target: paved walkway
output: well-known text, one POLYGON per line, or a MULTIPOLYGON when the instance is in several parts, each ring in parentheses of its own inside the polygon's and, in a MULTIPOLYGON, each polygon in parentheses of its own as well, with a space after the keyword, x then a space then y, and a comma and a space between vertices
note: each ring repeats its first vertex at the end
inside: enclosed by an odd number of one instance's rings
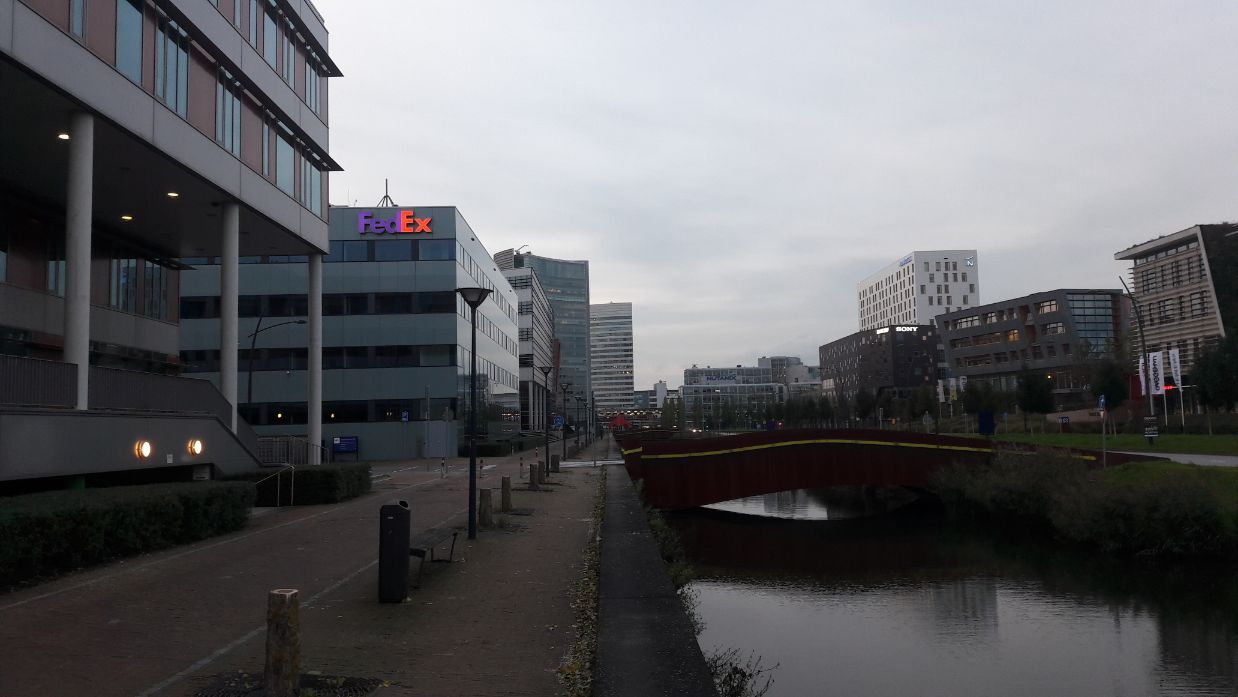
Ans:
POLYGON ((1114 451, 1129 454, 1145 454, 1157 457, 1166 458, 1179 463, 1216 467, 1238 467, 1238 455, 1216 455, 1192 453, 1171 453, 1128 451, 1114 451))
POLYGON ((454 564, 430 566, 422 587, 404 604, 377 603, 378 507, 397 498, 411 502, 414 532, 444 523, 464 526, 467 503, 467 461, 451 459, 447 477, 441 477, 435 461, 395 464, 377 468, 376 493, 343 504, 285 509, 257 517, 240 532, 70 575, 44 585, 0 596, 0 695, 192 695, 224 671, 262 671, 266 593, 273 588, 299 588, 302 601, 302 670, 391 681, 381 695, 552 695, 560 692, 555 671, 575 635, 572 595, 590 533, 592 504, 601 470, 586 467, 563 470, 546 492, 528 492, 517 482, 520 457, 530 462, 533 453, 486 459, 479 486, 498 489, 502 474, 513 477, 515 507, 529 515, 501 515, 506 527, 481 533, 472 543, 460 534, 454 564))

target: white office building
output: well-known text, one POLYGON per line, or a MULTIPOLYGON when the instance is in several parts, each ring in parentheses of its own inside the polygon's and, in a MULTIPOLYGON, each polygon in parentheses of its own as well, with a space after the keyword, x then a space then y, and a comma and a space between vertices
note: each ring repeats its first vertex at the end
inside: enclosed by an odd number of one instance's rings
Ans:
POLYGON ((859 327, 861 331, 892 325, 921 325, 934 323, 934 318, 943 313, 965 309, 981 304, 978 259, 976 250, 956 250, 914 251, 897 260, 857 284, 859 327))
POLYGON ((556 368, 554 346, 554 315, 537 273, 532 267, 518 268, 506 268, 501 271, 517 294, 518 304, 521 428, 525 431, 541 432, 546 428, 549 411, 554 401, 555 372, 543 372, 542 367, 556 368))
POLYGON ((594 392, 596 410, 603 415, 632 409, 634 380, 633 321, 632 303, 621 302, 590 305, 590 346, 591 382, 594 392))

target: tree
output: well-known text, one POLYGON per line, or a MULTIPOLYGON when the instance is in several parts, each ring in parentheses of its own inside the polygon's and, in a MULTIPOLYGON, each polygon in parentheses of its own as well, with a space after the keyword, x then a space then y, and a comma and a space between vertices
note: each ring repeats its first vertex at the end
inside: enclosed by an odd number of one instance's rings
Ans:
POLYGON ((1199 387, 1199 399, 1205 407, 1213 409, 1233 409, 1238 402, 1238 330, 1230 333, 1222 342, 1202 353, 1196 360, 1192 373, 1192 382, 1199 387))
POLYGON ((1092 362, 1090 378, 1092 396, 1098 398, 1103 395, 1106 400, 1106 408, 1111 410, 1120 407, 1129 397, 1129 391, 1127 375, 1116 359, 1106 358, 1092 362))
POLYGON ((725 401, 721 406, 718 418, 718 423, 721 428, 728 428, 734 425, 736 418, 736 412, 733 404, 729 401, 725 401))
POLYGON ((1020 375, 1017 394, 1017 403, 1024 416, 1025 431, 1028 427, 1028 413, 1047 414, 1053 410, 1053 401, 1052 384, 1044 373, 1024 368, 1020 375))
POLYGON ((702 430, 704 426, 704 416, 702 400, 698 398, 693 400, 692 411, 692 418, 693 426, 702 430))
POLYGON ((832 423, 834 416, 834 412, 833 407, 828 397, 823 394, 819 398, 817 402, 818 413, 820 422, 823 427, 832 423))
POLYGON ((861 388, 855 395, 854 406, 855 413, 858 419, 865 420, 873 411, 876 406, 876 397, 865 388, 861 388))

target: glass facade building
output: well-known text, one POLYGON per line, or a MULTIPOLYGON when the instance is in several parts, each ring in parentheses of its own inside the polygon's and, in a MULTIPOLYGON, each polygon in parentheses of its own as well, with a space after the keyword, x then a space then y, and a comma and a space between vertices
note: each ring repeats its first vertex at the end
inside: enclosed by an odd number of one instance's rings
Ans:
POLYGON ((633 408, 634 372, 633 316, 632 303, 612 303, 590 305, 590 332, 592 381, 598 414, 604 415, 627 410, 633 408))

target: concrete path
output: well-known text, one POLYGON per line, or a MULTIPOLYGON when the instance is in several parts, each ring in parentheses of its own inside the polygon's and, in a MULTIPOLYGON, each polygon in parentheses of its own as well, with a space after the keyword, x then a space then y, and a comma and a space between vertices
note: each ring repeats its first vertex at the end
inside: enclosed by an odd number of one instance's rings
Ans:
MULTIPOLYGON (((514 505, 529 515, 503 515, 504 528, 481 532, 475 542, 460 535, 453 564, 430 566, 422 587, 404 604, 377 603, 378 507, 397 498, 411 502, 414 532, 441 524, 464 526, 467 503, 467 465, 455 458, 443 478, 435 461, 394 464, 376 468, 376 492, 338 505, 283 509, 257 517, 241 532, 61 577, 46 584, 0 596, 0 695, 192 695, 224 671, 262 671, 266 593, 275 588, 298 588, 302 600, 303 670, 390 681, 379 695, 552 695, 560 691, 555 671, 575 635, 572 595, 590 534, 592 505, 600 470, 581 468, 551 476, 559 484, 540 494, 515 486, 514 505)), ((519 456, 488 459, 478 486, 498 489, 501 475, 510 475, 518 485, 519 456)))
POLYGON ((1220 455, 1177 453, 1152 453, 1125 451, 1112 451, 1126 454, 1151 455, 1166 458, 1180 463, 1214 467, 1238 467, 1238 455, 1220 455))

